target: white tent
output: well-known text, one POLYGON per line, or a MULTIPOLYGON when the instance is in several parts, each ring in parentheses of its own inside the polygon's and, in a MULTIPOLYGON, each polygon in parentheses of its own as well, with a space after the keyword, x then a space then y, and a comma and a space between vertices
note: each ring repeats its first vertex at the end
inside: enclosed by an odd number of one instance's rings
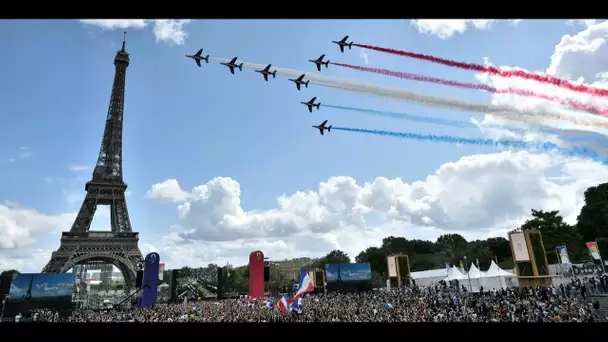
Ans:
POLYGON ((472 263, 469 269, 468 276, 471 279, 477 279, 482 277, 483 275, 483 273, 476 267, 474 263, 472 263))
POLYGON ((447 277, 444 280, 447 282, 454 280, 458 280, 461 281, 468 278, 467 277, 467 276, 462 274, 459 269, 455 266, 452 266, 448 271, 447 277))
POLYGON ((484 290, 489 290, 494 289, 505 288, 509 287, 509 285, 516 276, 513 274, 502 269, 493 261, 492 262, 488 270, 484 273, 480 279, 480 283, 484 288, 484 290))
POLYGON ((479 292, 480 289, 482 285, 481 280, 482 276, 483 278, 483 273, 476 267, 474 263, 471 263, 471 265, 467 274, 465 282, 460 282, 473 292, 479 292))

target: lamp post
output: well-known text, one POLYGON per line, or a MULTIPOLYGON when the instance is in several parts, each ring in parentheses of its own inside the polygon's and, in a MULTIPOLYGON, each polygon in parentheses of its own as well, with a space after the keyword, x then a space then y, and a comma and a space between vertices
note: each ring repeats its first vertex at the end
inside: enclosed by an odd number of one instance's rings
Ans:
POLYGON ((470 276, 469 269, 470 271, 470 266, 468 271, 466 268, 467 266, 467 257, 465 254, 464 258, 465 262, 465 271, 467 272, 467 276, 469 285, 469 292, 472 293, 472 288, 470 276))

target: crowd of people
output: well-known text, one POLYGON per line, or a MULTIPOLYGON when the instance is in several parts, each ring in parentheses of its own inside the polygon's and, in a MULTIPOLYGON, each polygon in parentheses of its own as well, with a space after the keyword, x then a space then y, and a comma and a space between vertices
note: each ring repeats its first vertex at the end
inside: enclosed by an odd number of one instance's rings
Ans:
POLYGON ((450 286, 444 283, 428 287, 411 286, 398 289, 350 293, 306 294, 300 306, 289 312, 278 309, 279 297, 253 300, 245 298, 209 301, 184 302, 177 304, 157 304, 153 308, 120 310, 105 310, 101 311, 79 310, 64 318, 49 310, 27 313, 37 321, 104 322, 608 322, 608 318, 588 294, 607 291, 597 279, 586 278, 574 280, 558 286, 530 288, 492 289, 476 293, 468 293, 463 285, 450 286))

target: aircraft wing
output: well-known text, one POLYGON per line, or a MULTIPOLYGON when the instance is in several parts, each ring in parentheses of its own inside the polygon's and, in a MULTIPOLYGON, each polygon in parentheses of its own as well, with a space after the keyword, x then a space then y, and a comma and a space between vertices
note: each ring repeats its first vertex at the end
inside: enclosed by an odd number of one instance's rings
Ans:
POLYGON ((233 64, 234 65, 236 63, 237 59, 237 57, 234 57, 229 63, 229 64, 233 64))
POLYGON ((326 120, 320 124, 321 125, 319 126, 324 128, 328 121, 329 120, 326 120))
POLYGON ((312 105, 309 104, 308 106, 309 112, 313 113, 312 112, 312 105))
POLYGON ((297 83, 296 81, 296 86, 299 91, 300 89, 300 83, 297 83))
POLYGON ((264 70, 265 71, 269 71, 270 66, 271 67, 270 63, 264 70))
POLYGON ((325 54, 321 55, 317 60, 317 61, 321 62, 325 56, 325 54))
POLYGON ((200 67, 201 67, 201 64, 199 59, 195 59, 196 64, 200 67))
POLYGON ((344 52, 344 45, 339 45, 341 52, 344 52))
POLYGON ((340 42, 345 43, 349 37, 348 35, 344 37, 340 42))
POLYGON ((263 74, 265 81, 268 81, 268 75, 267 74, 263 74))
POLYGON ((302 81, 305 76, 305 74, 301 75, 300 77, 298 77, 296 81, 302 81))
POLYGON ((324 135, 324 130, 321 128, 319 128, 321 136, 322 135, 324 135))
POLYGON ((316 62, 316 66, 319 72, 320 70, 321 72, 321 64, 317 63, 316 62))
POLYGON ((231 73, 234 74, 235 72, 234 71, 234 67, 230 65, 228 66, 229 68, 231 73))
POLYGON ((197 53, 196 52, 196 56, 201 56, 201 55, 203 51, 203 49, 199 49, 197 53))

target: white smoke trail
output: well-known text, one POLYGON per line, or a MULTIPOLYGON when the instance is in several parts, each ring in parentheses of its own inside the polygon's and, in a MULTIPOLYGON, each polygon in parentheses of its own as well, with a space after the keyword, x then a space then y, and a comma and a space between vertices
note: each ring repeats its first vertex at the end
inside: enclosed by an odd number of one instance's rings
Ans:
MULTIPOLYGON (((581 115, 571 116, 563 113, 521 109, 500 105, 490 105, 473 103, 421 94, 398 88, 393 88, 328 76, 321 75, 317 73, 281 68, 272 66, 271 71, 276 70, 277 74, 294 78, 305 74, 304 80, 310 80, 312 84, 362 93, 378 95, 394 99, 399 99, 439 107, 491 114, 497 116, 501 116, 527 123, 540 124, 546 124, 547 118, 575 123, 579 125, 608 128, 608 118, 590 115, 581 115)), ((260 70, 266 67, 266 65, 237 61, 237 64, 242 64, 246 68, 260 70)), ((231 59, 209 57, 211 59, 227 63, 231 59)))

